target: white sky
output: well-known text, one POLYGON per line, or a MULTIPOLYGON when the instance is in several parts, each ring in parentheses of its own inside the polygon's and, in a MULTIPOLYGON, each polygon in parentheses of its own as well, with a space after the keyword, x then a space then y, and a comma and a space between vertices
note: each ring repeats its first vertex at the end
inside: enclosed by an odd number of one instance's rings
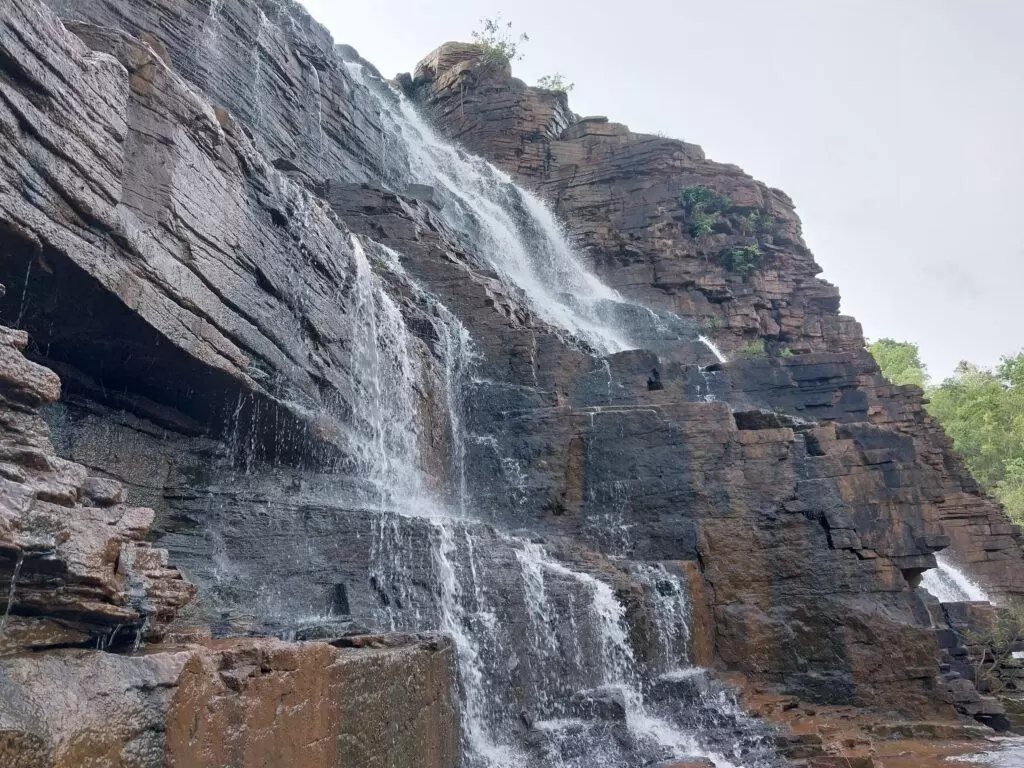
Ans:
POLYGON ((577 84, 569 103, 579 114, 603 114, 638 131, 663 133, 702 145, 710 158, 739 165, 750 174, 791 194, 803 221, 805 237, 829 279, 841 287, 843 312, 858 317, 870 339, 886 336, 918 342, 932 376, 942 379, 963 358, 987 366, 1024 347, 1024 207, 1024 0, 632 0, 628 2, 548 0, 368 0, 341 4, 335 0, 302 0, 314 16, 331 30, 336 41, 351 44, 387 76, 413 69, 418 60, 445 40, 468 40, 479 19, 499 12, 532 37, 513 72, 528 82, 556 70, 577 84))

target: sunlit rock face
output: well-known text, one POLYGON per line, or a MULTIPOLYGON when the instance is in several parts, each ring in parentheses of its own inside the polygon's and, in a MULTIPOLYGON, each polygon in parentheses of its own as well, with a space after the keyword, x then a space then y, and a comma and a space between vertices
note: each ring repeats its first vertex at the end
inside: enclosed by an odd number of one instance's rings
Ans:
POLYGON ((930 717, 953 711, 936 686, 940 652, 916 582, 949 543, 993 592, 1021 592, 1018 534, 972 482, 920 405, 920 393, 884 382, 803 243, 790 200, 732 167, 707 161, 698 147, 571 113, 564 95, 528 88, 463 44, 442 46, 393 89, 351 49, 335 43, 297 4, 266 1, 30 0, 0 12, 0 181, 1 315, 0 593, 9 592, 0 658, 0 751, 63 766, 106 755, 121 765, 556 766, 663 764, 781 765, 771 731, 750 719, 700 666, 728 669, 806 699, 930 717), (87 702, 102 694, 111 708, 86 718, 87 702))

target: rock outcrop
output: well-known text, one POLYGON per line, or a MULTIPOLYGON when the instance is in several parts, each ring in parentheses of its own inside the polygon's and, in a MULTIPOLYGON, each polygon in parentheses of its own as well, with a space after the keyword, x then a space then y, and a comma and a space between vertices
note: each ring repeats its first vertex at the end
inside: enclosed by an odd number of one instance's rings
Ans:
POLYGON ((458 764, 458 716, 452 684, 454 656, 449 641, 425 638, 400 647, 375 649, 337 648, 325 643, 290 643, 256 639, 219 641, 206 646, 190 646, 131 656, 76 650, 53 651, 41 656, 17 656, 0 662, 0 758, 4 765, 74 768, 85 765, 122 766, 134 768, 229 768, 240 766, 335 768, 398 765, 420 768, 447 768, 458 764))
POLYGON ((1024 594, 1020 533, 973 480, 949 440, 923 410, 920 390, 888 384, 866 351, 862 331, 854 319, 839 314, 839 291, 816 276, 821 271, 800 237, 800 224, 789 197, 750 178, 735 166, 709 161, 699 147, 680 141, 635 133, 604 118, 579 117, 570 112, 565 94, 528 87, 503 68, 484 63, 479 46, 450 43, 429 54, 402 83, 447 135, 491 160, 544 196, 566 221, 601 276, 624 293, 699 320, 721 348, 739 355, 769 354, 777 365, 760 384, 743 372, 742 392, 761 389, 761 403, 801 415, 813 407, 816 418, 862 421, 912 436, 930 500, 928 519, 951 537, 953 553, 997 593, 1024 594), (809 384, 821 399, 834 398, 832 413, 821 412, 822 402, 805 401, 809 384), (687 190, 710 190, 715 196, 710 202, 687 200, 687 190))
POLYGON ((0 622, 0 652, 94 643, 121 644, 162 638, 178 610, 192 598, 195 590, 168 561, 167 552, 144 541, 155 516, 152 510, 127 506, 123 486, 114 480, 90 474, 86 467, 56 456, 40 408, 59 399, 61 382, 53 372, 26 359, 22 353, 27 341, 26 333, 0 326, 0 550, 7 593, 5 612, 0 622))
POLYGON ((546 235, 524 192, 493 171, 471 192, 438 172, 423 180, 428 132, 356 51, 334 42, 298 5, 282 1, 32 0, 0 7, 0 278, 10 289, 0 303, 0 337, 0 586, 14 589, 0 647, 17 654, 0 663, 0 755, 30 755, 42 764, 195 765, 451 766, 479 741, 512 739, 537 760, 600 744, 606 764, 664 761, 667 755, 629 730, 625 711, 645 695, 652 712, 700 733, 693 745, 762 766, 780 764, 766 737, 705 678, 665 675, 691 663, 740 671, 754 681, 810 701, 951 719, 932 619, 915 586, 948 546, 998 593, 1024 593, 1019 533, 972 481, 912 389, 889 386, 863 348, 863 336, 803 244, 791 200, 730 166, 709 162, 698 147, 571 113, 565 95, 526 87, 471 46, 446 44, 398 82, 443 131, 549 200, 600 277, 634 301, 613 308, 640 348, 599 356, 585 336, 552 318, 488 253, 509 244, 480 235, 495 207, 507 206, 530 246, 546 235), (734 360, 720 363, 698 336, 711 336, 734 360), (109 709, 84 714, 84 701, 103 690, 109 709), (456 641, 416 636, 424 628, 450 633, 456 641), (461 739, 452 691, 462 694, 461 739), (139 656, 127 652, 168 637, 139 656))

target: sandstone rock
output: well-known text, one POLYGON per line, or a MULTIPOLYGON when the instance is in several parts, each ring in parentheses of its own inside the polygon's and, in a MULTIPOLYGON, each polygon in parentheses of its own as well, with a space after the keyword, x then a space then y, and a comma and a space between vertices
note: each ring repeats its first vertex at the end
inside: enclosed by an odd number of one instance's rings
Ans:
POLYGON ((94 651, 53 651, 41 656, 0 659, 0 762, 5 765, 74 768, 85 765, 114 765, 134 768, 262 766, 273 768, 300 765, 312 768, 364 765, 401 765, 413 768, 447 768, 458 763, 458 715, 453 701, 454 655, 447 640, 429 639, 382 651, 340 650, 324 644, 292 644, 263 640, 241 640, 128 657, 94 651), (406 683, 416 679, 415 691, 406 683))
MULTIPOLYGON (((603 278, 623 293, 701 320, 716 331, 716 341, 729 352, 755 336, 799 354, 782 362, 803 392, 802 402, 777 398, 788 390, 772 386, 763 404, 802 414, 813 404, 809 384, 821 387, 824 362, 845 382, 828 392, 829 414, 818 408, 817 418, 872 422, 890 433, 912 436, 917 457, 911 460, 925 487, 928 506, 923 510, 931 526, 925 540, 937 550, 948 536, 959 559, 996 592, 1024 594, 1021 541, 998 506, 984 496, 941 431, 923 411, 919 389, 888 385, 865 350, 862 331, 854 319, 838 315, 838 289, 816 277, 820 271, 800 237, 800 225, 788 196, 746 177, 738 168, 708 161, 698 147, 677 141, 606 128, 598 119, 578 118, 545 91, 527 87, 499 71, 471 78, 464 77, 472 51, 461 47, 446 73, 445 47, 427 59, 414 96, 447 134, 488 158, 547 198, 567 220, 603 278), (688 231, 682 190, 702 186, 728 198, 729 205, 708 241, 696 241, 688 231), (727 251, 752 225, 764 258, 761 268, 746 277, 730 274, 711 257, 727 251)), ((857 549, 857 539, 841 533, 841 547, 857 549)), ((733 364, 728 372, 746 377, 749 366, 733 364)), ((758 386, 749 380, 736 388, 748 396, 758 386)))
POLYGON ((120 640, 130 642, 135 632, 152 639, 160 637, 180 607, 189 601, 196 591, 167 561, 167 553, 143 541, 153 520, 153 510, 125 506, 121 483, 89 476, 84 466, 56 457, 38 408, 59 397, 59 381, 52 372, 25 359, 20 350, 26 345, 25 335, 0 327, 0 378, 6 385, 0 395, 0 453, 5 459, 7 478, 0 478, 0 549, 5 559, 5 575, 0 590, 14 599, 5 609, 15 617, 8 628, 0 623, 0 643, 7 653, 17 649, 79 644, 98 636, 108 643, 123 629, 120 640))
MULTIPOLYGON (((1 280, 29 287, 0 314, 33 330, 30 356, 60 370, 66 389, 62 405, 48 412, 67 464, 54 460, 40 423, 25 426, 24 449, 0 458, 5 506, 0 522, 15 533, 28 508, 79 515, 67 568, 77 580, 102 571, 90 603, 76 593, 71 611, 98 611, 105 629, 121 617, 138 624, 138 613, 115 603, 131 571, 159 606, 177 600, 166 558, 139 542, 151 519, 90 478, 124 477, 132 498, 155 509, 159 541, 206 589, 189 631, 229 634, 280 627, 280 616, 336 614, 369 625, 389 591, 369 578, 378 530, 372 510, 339 507, 337 488, 348 482, 346 430, 364 402, 352 380, 350 349, 366 331, 356 325, 354 232, 392 248, 419 286, 391 275, 387 289, 416 337, 413 348, 422 461, 441 494, 449 493, 454 439, 444 403, 443 348, 429 305, 435 295, 472 331, 479 359, 466 398, 466 480, 481 518, 565 543, 563 560, 614 585, 627 609, 638 655, 651 645, 635 578, 603 553, 645 561, 686 563, 700 635, 691 650, 695 663, 721 662, 805 698, 922 714, 946 710, 935 690, 937 643, 913 585, 946 535, 1013 592, 1016 541, 929 426, 916 393, 887 386, 864 351, 859 325, 838 314, 838 291, 819 279, 789 199, 683 142, 636 134, 606 119, 576 118, 563 95, 530 89, 499 67, 480 67, 478 46, 443 45, 404 83, 446 133, 497 162, 551 200, 604 278, 624 293, 702 323, 730 353, 756 338, 766 341, 766 357, 698 368, 710 354, 691 338, 597 359, 534 316, 473 250, 479 245, 444 226, 429 189, 391 189, 385 125, 346 65, 360 62, 354 50, 339 50, 297 5, 232 1, 214 7, 198 2, 75 0, 53 0, 75 24, 73 37, 32 1, 10 12, 0 46, 5 60, 31 62, 40 89, 12 79, 0 83, 6 102, 19 105, 0 137, 9 168, 0 194, 1 280), (693 237, 681 191, 698 186, 729 196, 730 206, 706 240, 693 237), (730 268, 729 252, 756 244, 762 260, 748 273, 730 268), (117 544, 85 534, 99 523, 119 529, 117 544), (203 50, 212 36, 220 54, 203 50)), ((316 746, 320 725, 287 711, 290 726, 275 735, 261 685, 276 694, 284 676, 273 660, 304 652, 258 647, 188 660, 190 694, 174 727, 181 760, 240 761, 256 750, 277 756, 316 746), (188 707, 207 706, 200 758, 188 752, 188 707)), ((518 578, 492 530, 481 558, 505 589, 518 578)), ((16 376, 26 397, 53 400, 55 378, 31 367, 16 376)), ((393 640, 367 633, 338 643, 358 646, 367 670, 393 640)), ((36 626, 32 648, 66 627, 36 626)), ((410 562, 420 583, 429 564, 410 562)), ((330 687, 334 671, 313 675, 330 687)), ((526 611, 519 596, 502 604, 526 611)))

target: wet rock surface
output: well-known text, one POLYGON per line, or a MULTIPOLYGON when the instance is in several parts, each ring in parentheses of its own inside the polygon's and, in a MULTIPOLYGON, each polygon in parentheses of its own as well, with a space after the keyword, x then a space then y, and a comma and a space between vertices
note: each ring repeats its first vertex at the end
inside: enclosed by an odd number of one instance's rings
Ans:
POLYGON ((292 643, 251 639, 175 648, 133 656, 74 650, 53 651, 39 657, 19 656, 0 661, 0 755, 5 765, 71 768, 86 765, 149 767, 164 766, 207 768, 245 765, 330 767, 397 764, 433 768, 458 764, 458 714, 451 686, 454 658, 449 641, 423 638, 385 649, 338 649, 323 643, 292 643))
POLYGON ((15 586, 0 645, 4 653, 98 644, 115 653, 61 649, 0 663, 0 683, 10 694, 0 749, 48 764, 390 766, 487 766, 502 753, 525 765, 690 765, 702 753, 751 767, 828 759, 809 738, 783 741, 745 715, 732 694, 690 665, 731 668, 804 700, 924 717, 953 715, 932 618, 915 585, 948 545, 996 592, 1021 593, 1019 533, 980 491, 921 406, 920 392, 885 383, 803 242, 790 199, 682 142, 635 134, 609 120, 572 115, 564 95, 525 87, 504 69, 481 65, 476 46, 444 45, 399 83, 445 133, 499 165, 552 203, 593 268, 619 295, 581 281, 579 296, 510 278, 506 262, 538 252, 555 261, 566 240, 526 193, 463 152, 431 153, 429 130, 350 47, 335 45, 298 5, 281 1, 52 0, 48 8, 33 0, 0 9, 0 279, 9 289, 0 302, 0 328, 0 587, 15 586), (626 330, 636 348, 599 351, 589 323, 626 330), (102 691, 109 707, 75 723, 75 714, 102 691), (169 643, 129 657, 128 650, 170 633, 169 643), (723 363, 699 336, 710 336, 734 359, 723 363), (496 237, 508 209, 512 240, 496 237))
POLYGON ((526 86, 501 69, 482 65, 479 47, 448 43, 419 63, 408 90, 446 133, 491 160, 544 196, 585 246, 596 272, 624 293, 699 320, 708 334, 736 360, 725 369, 731 390, 722 399, 750 399, 758 405, 816 419, 869 422, 895 433, 913 436, 922 489, 931 501, 925 511, 932 526, 941 525, 958 557, 996 591, 1018 596, 1024 589, 1019 532, 970 476, 949 440, 923 410, 919 389, 889 385, 866 352, 859 323, 838 313, 838 290, 816 277, 820 270, 800 237, 800 226, 789 197, 748 177, 735 166, 711 162, 696 145, 635 132, 602 118, 580 118, 569 110, 564 95, 526 86), (698 188, 719 196, 698 212, 686 197, 698 188), (737 248, 756 247, 757 255, 749 267, 736 263, 737 248), (749 348, 752 337, 765 343, 749 348))
POLYGON ((0 647, 4 652, 89 643, 132 643, 135 637, 153 640, 162 637, 179 609, 191 599, 196 589, 168 562, 167 553, 144 540, 154 518, 153 510, 125 505, 123 485, 113 480, 90 475, 85 466, 57 457, 39 408, 58 400, 61 382, 53 372, 26 359, 22 352, 28 340, 25 333, 0 326, 0 553, 6 588, 5 612, 0 622, 0 647))

